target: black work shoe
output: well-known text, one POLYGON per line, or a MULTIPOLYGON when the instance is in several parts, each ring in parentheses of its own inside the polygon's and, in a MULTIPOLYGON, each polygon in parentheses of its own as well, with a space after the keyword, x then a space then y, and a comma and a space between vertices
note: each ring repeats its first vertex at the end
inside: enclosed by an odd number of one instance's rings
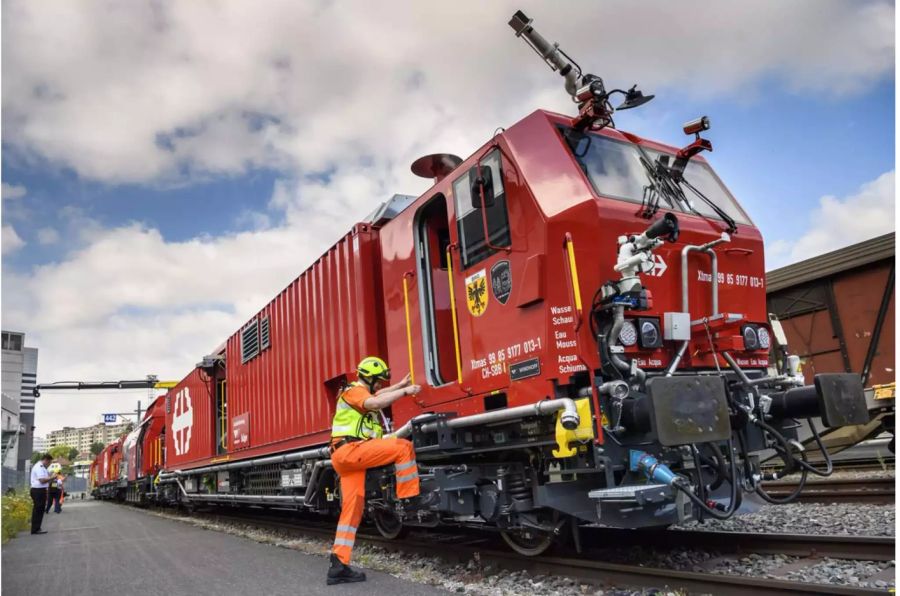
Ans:
POLYGON ((43 530, 38 530, 36 531, 32 531, 31 534, 45 534, 48 532, 43 530))
POLYGON ((362 582, 366 580, 366 576, 364 572, 359 571, 341 562, 335 554, 331 554, 330 559, 331 565, 328 571, 327 578, 327 585, 333 585, 343 583, 349 583, 362 582))

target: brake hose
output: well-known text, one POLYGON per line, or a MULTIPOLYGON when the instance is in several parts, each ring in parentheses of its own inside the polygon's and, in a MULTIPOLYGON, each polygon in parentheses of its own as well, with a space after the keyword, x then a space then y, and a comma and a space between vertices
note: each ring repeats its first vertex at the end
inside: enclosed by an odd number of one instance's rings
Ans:
MULTIPOLYGON (((805 486, 807 478, 808 472, 804 467, 801 471, 801 476, 796 488, 793 492, 786 496, 781 498, 773 497, 763 489, 761 484, 756 486, 755 493, 766 501, 773 504, 786 504, 791 502, 801 493, 805 486)), ((794 456, 789 454, 781 455, 779 452, 779 456, 784 460, 788 457, 794 460, 794 456)), ((803 451, 800 452, 802 460, 806 461, 806 453, 803 451)))
POLYGON ((826 477, 830 476, 833 471, 833 464, 830 455, 821 440, 821 438, 810 418, 807 418, 806 420, 812 435, 823 457, 826 467, 824 471, 817 469, 805 460, 797 462, 804 470, 819 476, 826 477))
MULTIPOLYGON (((731 478, 731 490, 729 507, 724 511, 720 511, 711 507, 702 499, 693 493, 689 485, 685 485, 685 479, 678 476, 672 485, 679 489, 704 512, 716 519, 722 520, 726 520, 732 517, 740 505, 742 500, 741 493, 737 485, 737 477, 736 458, 734 457, 733 442, 729 436, 728 443, 728 447, 730 456, 731 478)), ((700 481, 702 485, 702 477, 700 481)))
MULTIPOLYGON (((806 451, 801 450, 799 459, 791 453, 791 443, 780 433, 760 419, 754 419, 752 422, 768 433, 781 445, 781 449, 774 447, 776 451, 784 462, 785 466, 780 474, 776 474, 773 479, 787 476, 793 473, 799 464, 801 472, 801 477, 795 490, 785 497, 779 498, 770 496, 759 484, 755 489, 756 493, 767 502, 774 504, 786 504, 794 500, 802 491, 806 483, 808 473, 812 468, 816 473, 823 474, 807 463, 806 451)), ((810 424, 814 436, 820 446, 822 446, 814 427, 810 424)), ((830 458, 826 455, 826 459, 830 471, 831 465, 830 458)))

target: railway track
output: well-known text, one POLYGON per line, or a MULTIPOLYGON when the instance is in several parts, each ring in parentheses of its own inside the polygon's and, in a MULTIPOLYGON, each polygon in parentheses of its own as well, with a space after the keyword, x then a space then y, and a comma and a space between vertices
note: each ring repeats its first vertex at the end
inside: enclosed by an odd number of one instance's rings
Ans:
MULTIPOLYGON (((585 551, 579 556, 551 556, 525 557, 498 546, 495 536, 486 532, 454 534, 445 531, 415 535, 403 540, 389 540, 367 531, 357 534, 357 544, 369 544, 390 551, 439 557, 451 564, 467 565, 473 560, 483 569, 527 570, 531 573, 570 577, 595 584, 649 588, 675 588, 694 593, 741 596, 815 594, 883 594, 883 591, 843 585, 812 584, 752 576, 723 575, 704 571, 687 571, 607 562, 601 559, 603 547, 619 549, 628 545, 679 547, 733 554, 781 554, 810 558, 811 565, 823 557, 884 561, 894 560, 895 539, 891 537, 828 536, 730 533, 676 530, 639 532, 589 528, 583 532, 585 551)), ((331 540, 334 533, 334 521, 320 522, 279 517, 277 512, 230 512, 200 513, 200 517, 219 522, 247 524, 291 535, 331 540)))
MULTIPOLYGON (((808 481, 796 501, 824 503, 841 502, 878 504, 891 504, 895 502, 895 478, 834 478, 824 481, 808 481)), ((765 482, 764 487, 773 497, 783 497, 794 491, 798 485, 796 481, 765 482)))

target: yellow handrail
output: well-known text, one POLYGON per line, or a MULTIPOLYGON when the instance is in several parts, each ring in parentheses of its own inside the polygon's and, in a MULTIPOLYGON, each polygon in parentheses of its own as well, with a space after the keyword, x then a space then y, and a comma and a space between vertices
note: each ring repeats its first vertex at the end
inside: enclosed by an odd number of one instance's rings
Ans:
POLYGON ((458 385, 462 383, 461 359, 459 338, 454 288, 451 252, 452 245, 449 245, 446 251, 450 301, 453 330, 455 352, 457 375, 457 379, 458 385))
POLYGON ((219 412, 221 420, 220 427, 220 445, 223 450, 227 448, 226 421, 227 416, 226 412, 227 404, 226 400, 225 387, 226 381, 219 381, 219 390, 221 398, 219 412))
POLYGON ((576 328, 580 327, 582 315, 582 306, 580 294, 580 288, 575 257, 574 250, 574 246, 571 236, 568 232, 566 235, 566 247, 568 255, 569 269, 573 290, 576 312, 576 319, 577 323, 576 328))
POLYGON ((415 385, 415 379, 413 365, 413 357, 412 336, 409 310, 408 291, 408 286, 406 274, 405 273, 402 279, 403 283, 404 303, 405 313, 406 331, 407 337, 409 364, 409 371, 411 383, 415 385))

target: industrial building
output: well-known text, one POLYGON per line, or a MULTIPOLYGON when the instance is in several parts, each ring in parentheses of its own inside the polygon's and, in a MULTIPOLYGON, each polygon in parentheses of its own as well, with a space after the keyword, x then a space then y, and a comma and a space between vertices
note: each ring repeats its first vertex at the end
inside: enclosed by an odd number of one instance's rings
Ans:
POLYGON ((105 445, 113 441, 133 426, 132 422, 122 422, 124 423, 106 425, 102 423, 86 427, 66 427, 49 433, 46 440, 46 448, 49 449, 61 445, 65 445, 76 448, 82 453, 88 453, 92 443, 99 442, 105 445))
POLYGON ((30 459, 33 448, 33 437, 35 422, 35 399, 33 391, 36 381, 38 349, 25 346, 25 333, 3 330, 2 335, 2 450, 3 488, 11 484, 18 484, 30 469, 30 459))

